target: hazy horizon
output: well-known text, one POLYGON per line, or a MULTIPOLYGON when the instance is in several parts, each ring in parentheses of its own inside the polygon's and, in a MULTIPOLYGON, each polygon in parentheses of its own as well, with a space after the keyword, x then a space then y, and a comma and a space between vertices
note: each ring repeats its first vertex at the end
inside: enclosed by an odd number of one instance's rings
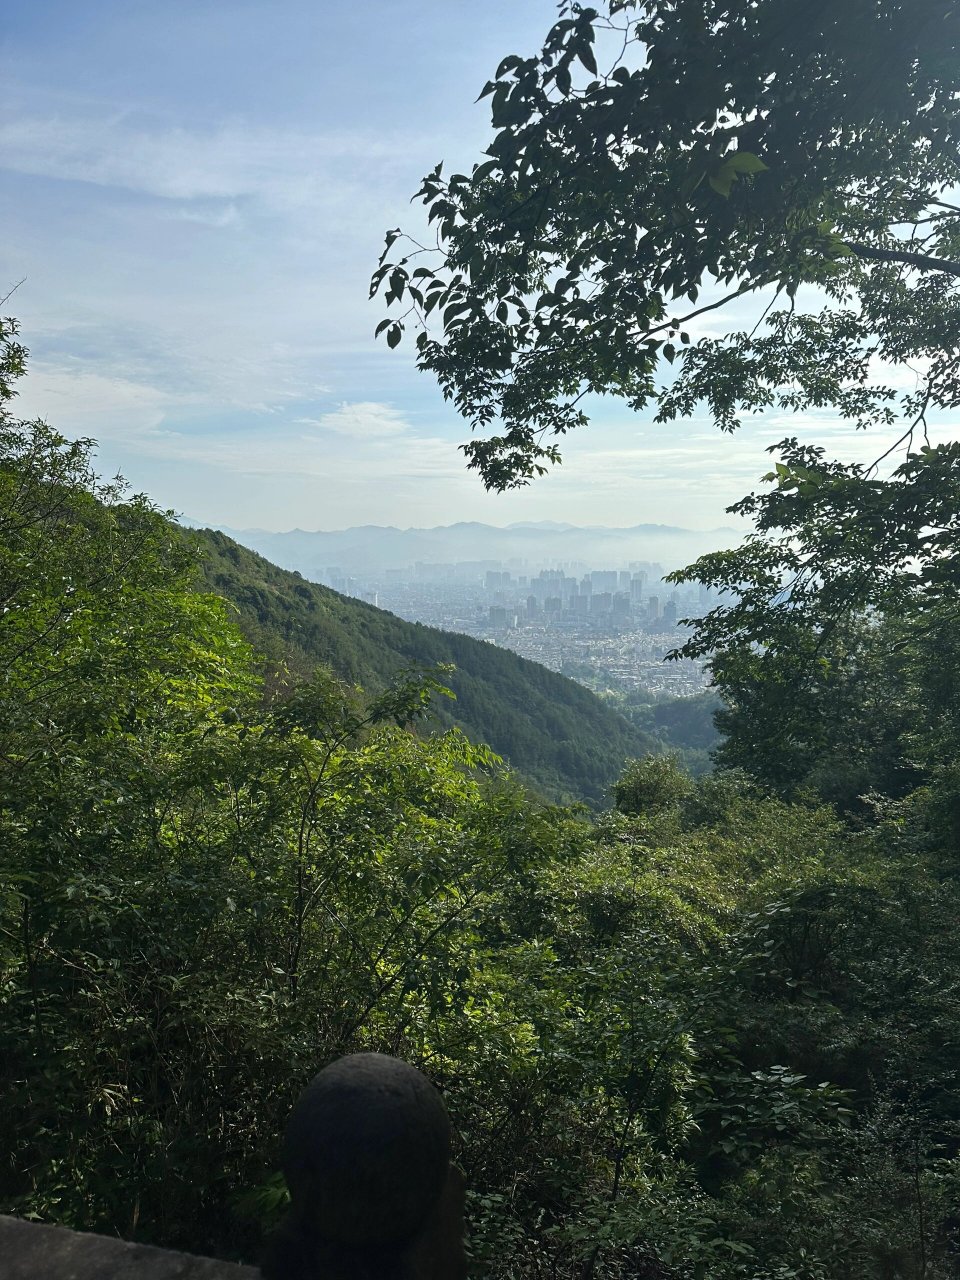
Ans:
POLYGON ((399 570, 414 571, 417 565, 522 564, 533 569, 579 564, 594 569, 626 568, 632 562, 656 563, 668 571, 686 566, 707 552, 729 547, 741 541, 742 532, 730 527, 698 531, 671 525, 642 524, 631 526, 581 526, 558 522, 516 522, 506 527, 471 521, 428 527, 407 527, 367 524, 331 531, 294 529, 279 532, 218 526, 223 533, 284 569, 295 570, 310 580, 325 581, 334 568, 347 574, 374 576, 399 570))
POLYGON ((497 530, 538 529, 626 532, 642 529, 670 530, 688 533, 740 532, 735 524, 703 527, 667 524, 662 522, 640 522, 630 525, 593 524, 587 525, 564 521, 543 520, 537 521, 513 521, 506 524, 497 524, 491 521, 456 521, 431 525, 408 525, 386 524, 370 521, 352 525, 325 529, 319 528, 308 529, 301 526, 273 529, 259 526, 240 528, 189 516, 181 513, 177 518, 178 523, 198 529, 209 528, 228 533, 265 533, 281 536, 288 534, 333 534, 365 529, 406 532, 431 532, 463 526, 476 525, 497 530))

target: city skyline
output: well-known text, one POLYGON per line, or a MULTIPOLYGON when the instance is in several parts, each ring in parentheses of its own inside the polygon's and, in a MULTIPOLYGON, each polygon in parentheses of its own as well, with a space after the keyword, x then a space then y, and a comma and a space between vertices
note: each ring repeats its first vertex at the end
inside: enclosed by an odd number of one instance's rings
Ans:
POLYGON ((642 696, 653 700, 704 693, 709 687, 709 674, 703 661, 688 659, 664 661, 689 635, 682 620, 699 616, 722 600, 718 592, 700 583, 673 584, 665 581, 663 564, 639 559, 621 567, 596 568, 584 563, 555 568, 515 562, 508 567, 488 561, 430 564, 351 574, 334 565, 314 575, 315 580, 344 595, 352 596, 409 621, 490 642, 572 678, 599 693, 642 696))

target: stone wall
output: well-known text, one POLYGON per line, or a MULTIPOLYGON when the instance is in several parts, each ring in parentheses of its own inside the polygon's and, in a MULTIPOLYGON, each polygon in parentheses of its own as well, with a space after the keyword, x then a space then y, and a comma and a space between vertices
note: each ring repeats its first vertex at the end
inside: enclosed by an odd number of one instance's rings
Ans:
POLYGON ((118 1239, 0 1216, 0 1272, 5 1280, 259 1280, 259 1269, 123 1241, 118 1239))

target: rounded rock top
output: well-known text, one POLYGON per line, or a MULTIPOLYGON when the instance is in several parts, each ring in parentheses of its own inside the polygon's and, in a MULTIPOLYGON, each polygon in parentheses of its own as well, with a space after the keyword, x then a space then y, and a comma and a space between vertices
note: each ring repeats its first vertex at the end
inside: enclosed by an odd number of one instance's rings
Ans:
POLYGON ((283 1168, 291 1194, 293 1212, 303 1229, 321 1238, 349 1245, 378 1245, 409 1240, 418 1233, 439 1200, 447 1178, 451 1151, 451 1125, 440 1093, 419 1070, 397 1059, 376 1053, 359 1053, 340 1058, 322 1070, 304 1090, 290 1117, 282 1152, 283 1168))

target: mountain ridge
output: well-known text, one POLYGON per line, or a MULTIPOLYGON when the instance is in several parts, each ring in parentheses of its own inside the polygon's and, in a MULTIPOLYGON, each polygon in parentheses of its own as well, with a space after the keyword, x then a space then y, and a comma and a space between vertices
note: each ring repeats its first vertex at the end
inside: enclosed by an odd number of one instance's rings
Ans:
POLYGON ((272 668, 285 664, 295 676, 306 676, 318 665, 327 665, 339 678, 377 692, 404 668, 452 663, 457 669, 441 679, 457 695, 454 703, 438 698, 431 712, 435 728, 461 727, 474 742, 485 742, 550 799, 604 804, 627 759, 657 751, 659 743, 581 685, 536 663, 484 641, 406 621, 372 605, 350 598, 281 568, 217 530, 187 530, 182 534, 199 552, 203 588, 219 595, 236 608, 239 627, 272 668))
POLYGON ((413 533, 438 533, 455 529, 474 528, 497 532, 520 531, 565 533, 570 532, 600 532, 614 534, 649 532, 657 532, 699 536, 721 533, 739 536, 739 531, 731 526, 714 526, 708 529, 697 529, 654 522, 644 522, 629 526, 581 525, 555 521, 516 521, 500 526, 481 521, 456 521, 450 524, 401 526, 368 523, 335 529, 305 529, 298 526, 285 530, 270 530, 258 527, 240 529, 223 524, 212 523, 198 518, 182 515, 177 520, 184 526, 195 529, 211 529, 234 538, 241 534, 263 534, 275 537, 283 537, 296 534, 310 536, 333 536, 366 531, 413 533))
POLYGON ((457 563, 518 561, 537 569, 555 563, 589 563, 592 568, 624 567, 632 561, 660 564, 669 569, 681 567, 704 553, 736 544, 742 536, 730 526, 707 530, 692 530, 677 526, 642 523, 630 526, 580 526, 551 522, 521 522, 501 527, 476 521, 465 521, 447 525, 402 529, 396 526, 364 525, 333 531, 296 529, 278 533, 253 529, 239 530, 221 525, 219 531, 282 567, 314 580, 322 578, 332 566, 348 574, 374 575, 389 570, 411 569, 418 563, 457 563))

